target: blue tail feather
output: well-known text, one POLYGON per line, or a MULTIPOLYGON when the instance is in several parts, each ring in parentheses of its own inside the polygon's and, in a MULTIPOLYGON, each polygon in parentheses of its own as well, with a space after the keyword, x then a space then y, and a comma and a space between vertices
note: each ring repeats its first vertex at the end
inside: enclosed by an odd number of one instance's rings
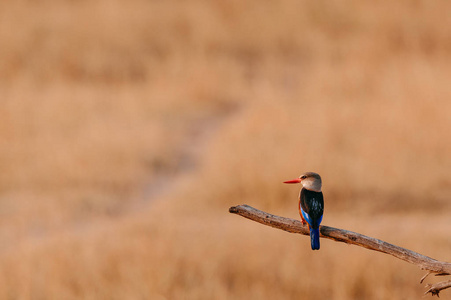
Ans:
POLYGON ((319 250, 320 248, 320 237, 319 228, 313 229, 315 228, 310 228, 311 246, 312 250, 319 250))

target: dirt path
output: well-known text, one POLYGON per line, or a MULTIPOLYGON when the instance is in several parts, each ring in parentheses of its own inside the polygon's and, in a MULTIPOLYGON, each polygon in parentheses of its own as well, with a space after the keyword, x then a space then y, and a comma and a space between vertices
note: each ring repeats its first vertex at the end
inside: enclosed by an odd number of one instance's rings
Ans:
POLYGON ((193 121, 188 125, 184 142, 179 147, 177 157, 174 159, 177 161, 176 166, 170 169, 162 169, 157 172, 156 177, 145 186, 142 197, 145 199, 145 202, 153 201, 174 189, 174 186, 184 177, 195 171, 199 166, 202 160, 201 156, 207 151, 208 144, 213 136, 221 125, 235 115, 239 109, 237 106, 227 106, 220 111, 193 121))
POLYGON ((162 168, 157 172, 156 176, 152 176, 152 180, 145 184, 141 191, 137 191, 135 195, 126 201, 123 201, 112 209, 111 213, 99 215, 94 215, 75 220, 70 220, 59 225, 62 226, 47 228, 37 231, 31 228, 27 234, 23 233, 7 243, 1 250, 4 253, 10 251, 15 251, 16 248, 22 246, 28 248, 35 246, 43 245, 53 240, 64 237, 64 239, 85 236, 102 232, 108 233, 112 224, 136 213, 148 210, 150 205, 156 201, 162 199, 172 191, 177 190, 179 184, 188 176, 196 171, 202 162, 202 155, 206 152, 210 141, 219 128, 239 111, 239 107, 235 106, 228 106, 212 114, 196 119, 187 125, 185 139, 179 146, 176 159, 177 163, 169 169, 162 168))

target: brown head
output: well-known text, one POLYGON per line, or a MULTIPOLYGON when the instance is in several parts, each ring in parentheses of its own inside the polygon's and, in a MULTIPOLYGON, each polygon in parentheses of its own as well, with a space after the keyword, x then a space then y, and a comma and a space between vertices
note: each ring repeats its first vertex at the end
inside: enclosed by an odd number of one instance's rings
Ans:
POLYGON ((322 183, 320 175, 316 173, 312 172, 306 172, 297 178, 292 180, 286 181, 283 183, 291 183, 289 184, 296 183, 301 183, 305 189, 317 192, 321 192, 322 183))

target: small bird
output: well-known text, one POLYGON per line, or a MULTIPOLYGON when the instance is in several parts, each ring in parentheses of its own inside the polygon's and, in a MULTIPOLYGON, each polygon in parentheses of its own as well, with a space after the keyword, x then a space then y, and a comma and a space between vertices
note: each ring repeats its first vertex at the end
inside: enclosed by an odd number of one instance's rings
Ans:
POLYGON ((299 177, 293 180, 286 181, 283 183, 301 183, 303 187, 300 192, 299 199, 299 211, 303 225, 308 224, 310 232, 312 250, 319 250, 320 246, 319 235, 319 226, 322 220, 324 208, 324 202, 323 195, 321 190, 322 184, 321 178, 319 174, 312 172, 306 172, 299 177))

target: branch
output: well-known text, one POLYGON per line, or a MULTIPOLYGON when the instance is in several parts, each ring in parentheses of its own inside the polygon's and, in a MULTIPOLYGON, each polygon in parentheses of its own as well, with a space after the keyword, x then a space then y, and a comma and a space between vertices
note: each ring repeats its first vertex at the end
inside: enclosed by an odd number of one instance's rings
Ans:
POLYGON ((448 281, 442 282, 441 282, 434 284, 429 284, 425 287, 429 288, 425 293, 425 295, 429 293, 431 293, 432 296, 436 295, 439 296, 439 293, 440 291, 451 287, 451 280, 448 281))
MULTIPOLYGON (((436 273, 436 275, 451 275, 451 263, 439 261, 410 250, 385 242, 381 240, 350 231, 326 226, 320 226, 320 237, 330 239, 336 241, 359 246, 372 250, 388 254, 417 266, 423 270, 427 270, 428 274, 424 276, 422 280, 431 273, 436 273)), ((259 210, 247 205, 240 205, 229 208, 229 212, 236 214, 265 225, 293 233, 297 233, 305 235, 310 235, 307 224, 305 227, 300 221, 270 214, 259 210)), ((441 290, 451 287, 451 281, 447 281, 428 286, 429 288, 426 294, 430 292, 433 295, 438 295, 441 290)))

